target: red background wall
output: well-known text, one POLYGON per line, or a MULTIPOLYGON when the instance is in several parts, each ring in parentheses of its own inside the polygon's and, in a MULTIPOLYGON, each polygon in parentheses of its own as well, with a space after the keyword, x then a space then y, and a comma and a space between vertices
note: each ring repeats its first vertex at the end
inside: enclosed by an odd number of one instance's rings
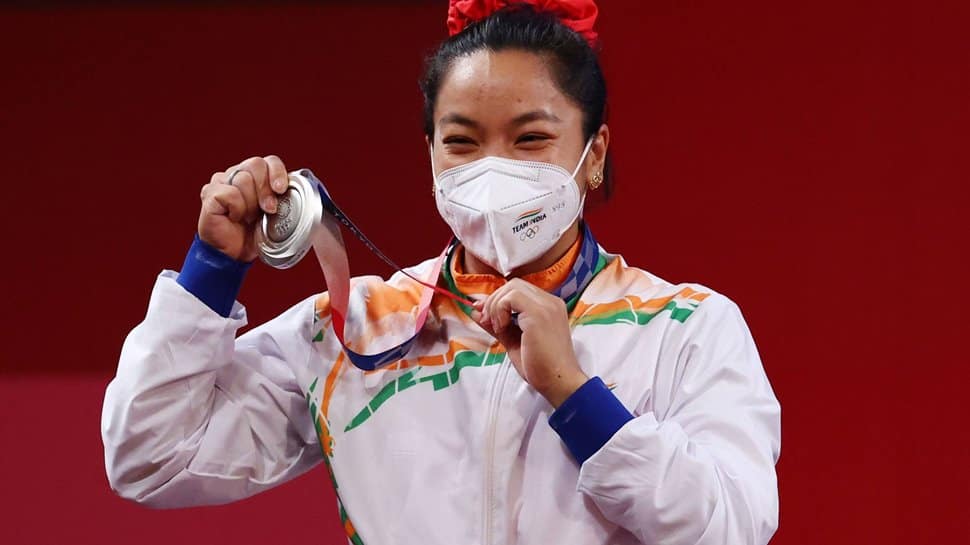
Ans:
MULTIPOLYGON (((773 543, 955 543, 970 535, 966 356, 968 152, 970 117, 970 13, 965 2, 819 1, 813 2, 603 1, 600 25, 609 84, 617 186, 614 199, 587 212, 602 244, 668 280, 704 282, 741 304, 783 409, 780 528, 773 543), (659 224, 663 237, 643 236, 659 224)), ((278 153, 291 167, 312 166, 344 208, 392 257, 405 264, 436 253, 448 234, 433 205, 416 82, 422 56, 445 34, 443 2, 191 3, 54 5, 0 8, 2 226, 4 238, 0 391, 1 543, 338 543, 340 534, 332 494, 323 469, 259 497, 226 507, 160 512, 129 504, 111 495, 104 476, 98 424, 103 390, 112 375, 123 338, 144 313, 152 280, 162 267, 177 268, 194 230, 200 188, 212 173, 253 154, 278 153)), ((308 259, 291 272, 254 267, 241 296, 256 324, 322 286, 320 273, 308 259)), ((358 273, 389 273, 359 245, 350 244, 351 262, 358 273)))

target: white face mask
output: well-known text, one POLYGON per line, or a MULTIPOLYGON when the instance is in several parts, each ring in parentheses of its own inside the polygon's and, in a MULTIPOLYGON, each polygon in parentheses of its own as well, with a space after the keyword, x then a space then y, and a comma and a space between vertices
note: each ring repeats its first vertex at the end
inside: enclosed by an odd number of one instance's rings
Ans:
POLYGON ((436 203, 440 214, 468 252, 506 277, 515 269, 533 261, 552 248, 562 235, 581 214, 585 196, 580 194, 574 178, 582 165, 594 140, 590 137, 572 174, 560 167, 551 163, 516 160, 490 156, 444 171, 434 179, 436 203))

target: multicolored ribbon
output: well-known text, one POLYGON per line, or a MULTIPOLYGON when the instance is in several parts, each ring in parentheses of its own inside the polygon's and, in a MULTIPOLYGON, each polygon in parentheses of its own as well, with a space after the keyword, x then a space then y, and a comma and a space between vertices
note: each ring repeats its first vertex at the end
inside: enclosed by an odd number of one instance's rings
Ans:
MULTIPOLYGON (((463 310, 470 313, 474 303, 456 289, 448 274, 450 290, 437 286, 442 267, 459 242, 455 238, 451 241, 433 264, 426 279, 421 279, 401 268, 376 247, 336 204, 330 196, 323 183, 307 169, 302 169, 301 173, 317 186, 323 207, 320 227, 314 229, 311 236, 312 246, 324 275, 330 296, 333 329, 347 356, 356 367, 366 371, 375 370, 405 357, 417 338, 427 319, 433 294, 437 292, 456 301, 463 310), (419 305, 413 335, 402 343, 376 354, 365 354, 357 352, 348 347, 344 337, 350 294, 350 276, 348 259, 340 230, 341 223, 378 257, 394 270, 400 272, 425 287, 419 305)), ((584 237, 579 255, 565 281, 552 293, 568 302, 575 299, 590 282, 598 269, 600 258, 598 246, 588 227, 584 225, 584 237)))

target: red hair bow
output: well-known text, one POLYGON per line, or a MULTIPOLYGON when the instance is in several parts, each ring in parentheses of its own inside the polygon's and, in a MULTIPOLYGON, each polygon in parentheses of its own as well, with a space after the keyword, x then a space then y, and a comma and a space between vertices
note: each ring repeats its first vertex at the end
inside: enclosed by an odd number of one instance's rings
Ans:
POLYGON ((501 8, 508 5, 524 3, 534 5, 538 11, 553 13, 566 26, 577 32, 592 46, 596 43, 597 33, 592 29, 597 16, 598 10, 594 0, 449 0, 449 6, 447 24, 450 37, 460 32, 469 24, 484 18, 501 8))

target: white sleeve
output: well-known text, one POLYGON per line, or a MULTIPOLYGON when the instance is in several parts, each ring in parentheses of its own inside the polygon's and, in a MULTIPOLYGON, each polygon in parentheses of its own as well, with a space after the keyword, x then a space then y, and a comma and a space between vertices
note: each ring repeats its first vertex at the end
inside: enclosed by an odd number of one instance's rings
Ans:
POLYGON ((643 543, 662 545, 766 544, 778 526, 778 494, 775 467, 780 451, 780 407, 772 391, 753 340, 738 307, 728 299, 715 294, 718 300, 704 302, 685 324, 686 340, 673 347, 676 370, 668 375, 677 379, 656 387, 670 389, 670 403, 662 415, 645 411, 626 423, 611 439, 582 465, 578 488, 590 497, 608 519, 632 532, 643 543))
POLYGON ((307 299, 276 318, 236 339, 236 331, 246 324, 245 310, 237 301, 228 319, 219 315, 175 282, 176 274, 166 270, 157 279, 144 321, 132 330, 124 343, 116 376, 106 389, 101 425, 107 474, 111 487, 123 497, 157 508, 218 504, 245 498, 295 477, 323 460, 314 426, 292 369, 305 365, 311 356, 310 331, 312 326, 313 298, 307 299))

